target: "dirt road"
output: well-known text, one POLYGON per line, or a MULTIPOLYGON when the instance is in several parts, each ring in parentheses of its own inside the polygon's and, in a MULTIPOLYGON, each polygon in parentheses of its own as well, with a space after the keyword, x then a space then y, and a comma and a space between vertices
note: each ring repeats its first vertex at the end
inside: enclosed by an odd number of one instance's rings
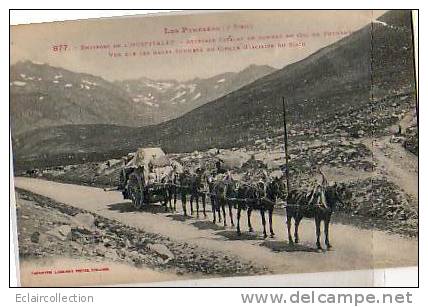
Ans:
MULTIPOLYGON (((401 188, 418 202, 418 157, 408 151, 399 143, 390 142, 393 134, 398 130, 398 126, 394 126, 390 128, 391 136, 387 136, 375 139, 370 138, 363 141, 366 146, 372 150, 373 156, 373 161, 376 163, 375 172, 386 177, 391 181, 401 188)), ((403 131, 416 122, 416 116, 413 111, 407 113, 399 123, 403 131)))
POLYGON ((236 237, 235 229, 212 224, 210 211, 207 218, 183 218, 181 211, 181 204, 177 204, 180 212, 172 213, 165 212, 160 206, 151 206, 145 211, 135 211, 130 203, 122 199, 121 193, 115 191, 105 192, 101 189, 76 185, 58 183, 39 179, 19 177, 15 179, 15 186, 51 198, 59 202, 90 211, 99 215, 148 232, 155 233, 168 237, 172 240, 189 242, 208 249, 222 252, 227 255, 245 260, 252 261, 258 265, 265 266, 274 273, 288 273, 362 269, 377 267, 410 266, 417 265, 417 240, 388 234, 378 231, 364 230, 351 226, 332 223, 330 231, 331 240, 334 247, 331 251, 318 252, 314 247, 315 235, 314 221, 303 220, 300 229, 301 244, 293 246, 288 245, 285 234, 285 224, 281 215, 274 215, 274 229, 277 236, 273 239, 262 240, 261 229, 259 214, 254 213, 252 219, 253 227, 258 231, 254 236, 246 233, 247 227, 245 218, 241 219, 241 228, 244 232, 241 238, 236 237))
POLYGON ((386 137, 375 141, 374 140, 372 149, 374 161, 379 172, 384 175, 402 189, 409 195, 413 197, 417 200, 418 198, 418 158, 406 150, 399 144, 390 142, 390 137, 386 137))

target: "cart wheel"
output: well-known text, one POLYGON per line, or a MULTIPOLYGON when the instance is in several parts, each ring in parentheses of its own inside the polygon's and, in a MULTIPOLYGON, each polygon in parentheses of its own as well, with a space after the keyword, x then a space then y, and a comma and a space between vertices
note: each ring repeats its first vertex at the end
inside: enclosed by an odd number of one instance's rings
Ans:
POLYGON ((143 205, 144 198, 141 180, 138 174, 134 173, 133 173, 129 176, 128 183, 128 187, 130 198, 135 208, 140 209, 143 205))

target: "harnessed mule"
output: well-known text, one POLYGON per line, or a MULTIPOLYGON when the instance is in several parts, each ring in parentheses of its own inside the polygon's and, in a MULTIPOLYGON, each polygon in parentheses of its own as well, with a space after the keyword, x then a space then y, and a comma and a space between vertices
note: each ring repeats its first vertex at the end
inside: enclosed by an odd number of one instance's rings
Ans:
POLYGON ((290 244, 299 243, 298 226, 303 217, 314 218, 316 229, 316 244, 318 249, 323 249, 320 242, 321 228, 321 222, 324 221, 325 244, 328 250, 332 247, 329 238, 329 224, 337 203, 342 202, 337 186, 324 187, 318 184, 312 191, 305 191, 293 190, 289 192, 287 203, 286 212, 288 239, 290 244), (294 237, 294 243, 291 233, 291 225, 293 217, 295 222, 294 237))

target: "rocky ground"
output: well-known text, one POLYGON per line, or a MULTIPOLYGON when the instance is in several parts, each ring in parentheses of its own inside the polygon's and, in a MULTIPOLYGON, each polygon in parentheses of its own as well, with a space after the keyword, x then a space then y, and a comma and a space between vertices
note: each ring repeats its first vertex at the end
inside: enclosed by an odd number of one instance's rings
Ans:
MULTIPOLYGON (((409 236, 417 236, 418 228, 418 202, 416 198, 409 195, 383 173, 374 172, 375 166, 371 150, 362 142, 344 139, 335 139, 328 141, 302 141, 290 149, 290 173, 293 187, 308 188, 313 184, 317 177, 313 170, 314 165, 321 167, 327 175, 329 181, 345 185, 347 193, 345 204, 339 208, 343 215, 348 215, 344 222, 360 225, 363 219, 366 227, 372 227, 409 236)), ((197 152, 171 155, 171 157, 188 167, 195 167, 199 165, 213 165, 220 155, 238 155, 250 160, 243 162, 241 166, 233 171, 233 175, 237 178, 244 178, 248 174, 257 174, 264 170, 269 173, 277 171, 286 164, 281 145, 275 145, 275 140, 268 140, 247 148, 237 148, 229 150, 213 149, 203 152, 197 152)), ((39 173, 40 177, 56 181, 81 184, 100 187, 111 187, 116 186, 122 164, 121 160, 111 160, 103 162, 92 162, 79 165, 72 165, 43 170, 39 173)))
POLYGON ((18 236, 20 256, 23 260, 61 256, 71 258, 85 259, 93 261, 101 261, 120 262, 138 267, 149 268, 154 270, 172 272, 178 275, 197 274, 213 277, 218 276, 233 276, 263 274, 270 272, 265 268, 259 267, 249 262, 243 261, 218 252, 199 247, 191 243, 177 242, 157 234, 147 233, 112 220, 57 202, 45 197, 23 190, 17 190, 17 214, 18 236))
POLYGON ((415 155, 418 156, 419 150, 419 146, 418 148, 419 143, 418 138, 418 129, 416 125, 414 125, 406 129, 405 134, 405 138, 403 142, 403 146, 409 151, 415 155))
MULTIPOLYGON (((365 217, 370 219, 367 221, 377 228, 404 235, 414 237, 418 237, 418 210, 417 201, 393 183, 389 182, 386 178, 378 177, 355 181, 346 184, 347 189, 351 195, 352 201, 345 204, 338 209, 342 212, 349 214, 350 218, 354 217, 365 217)), ((356 220, 357 223, 362 220, 356 220)))

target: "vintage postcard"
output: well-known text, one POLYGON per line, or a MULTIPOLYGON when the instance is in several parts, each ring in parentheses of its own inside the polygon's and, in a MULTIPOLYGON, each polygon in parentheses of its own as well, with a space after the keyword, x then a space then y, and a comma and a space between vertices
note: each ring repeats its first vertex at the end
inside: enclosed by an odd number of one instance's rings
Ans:
MULTIPOLYGON (((133 16, 10 26, 10 109, 14 192, 11 196, 11 209, 16 219, 20 282, 22 286, 96 286, 146 284, 206 279, 215 287, 217 278, 248 276, 285 276, 289 274, 355 271, 418 266, 418 120, 413 35, 412 12, 403 10, 383 11, 377 10, 293 11, 187 11, 173 14, 133 16)), ((370 273, 359 279, 350 273, 342 285, 375 286, 370 273)), ((310 282, 312 286, 334 286, 321 277, 310 282)))

